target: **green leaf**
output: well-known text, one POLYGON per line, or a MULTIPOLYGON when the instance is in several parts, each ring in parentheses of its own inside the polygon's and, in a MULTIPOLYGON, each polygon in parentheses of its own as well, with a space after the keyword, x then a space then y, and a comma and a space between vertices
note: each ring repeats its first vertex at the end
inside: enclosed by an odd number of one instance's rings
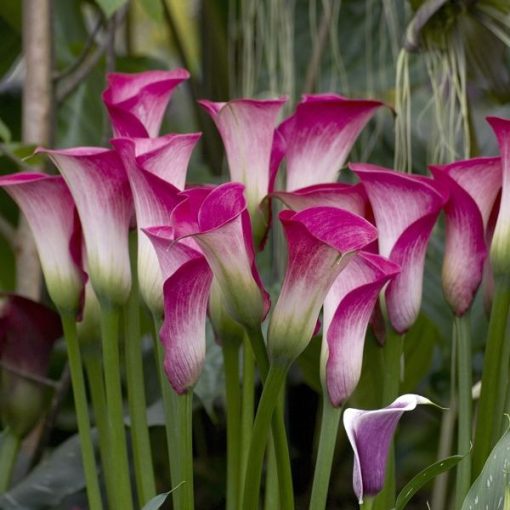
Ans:
POLYGON ((122 6, 126 3, 127 0, 97 0, 97 2, 103 11, 106 17, 110 18, 109 17, 122 6))
POLYGON ((163 21, 163 9, 160 0, 138 0, 142 8, 149 17, 154 21, 159 23, 163 21))
POLYGON ((141 510, 158 510, 165 502, 168 496, 173 492, 179 488, 182 484, 187 483, 184 481, 179 483, 176 487, 169 491, 165 493, 160 494, 156 496, 147 503, 141 510))
POLYGON ((463 503, 462 510, 491 509, 503 508, 503 502, 505 498, 505 491, 509 486, 510 458, 510 432, 508 429, 502 438, 501 438, 492 451, 481 473, 472 486, 463 503))
POLYGON ((11 140, 11 133, 9 129, 5 123, 0 118, 0 137, 4 142, 9 143, 11 140))
POLYGON ((461 461, 465 457, 461 455, 455 455, 438 461, 426 468, 415 476, 410 482, 405 485, 398 496, 396 503, 395 510, 403 510, 412 498, 425 484, 433 479, 440 474, 449 470, 461 461))

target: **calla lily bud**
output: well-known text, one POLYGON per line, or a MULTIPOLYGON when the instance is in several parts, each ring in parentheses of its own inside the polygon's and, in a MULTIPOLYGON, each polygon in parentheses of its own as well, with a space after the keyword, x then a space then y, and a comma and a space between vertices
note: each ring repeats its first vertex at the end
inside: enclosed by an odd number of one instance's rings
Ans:
POLYGON ((354 452, 353 487, 360 504, 368 497, 377 495, 383 489, 389 448, 398 423, 404 412, 414 410, 419 404, 432 404, 428 399, 414 394, 407 394, 399 397, 390 405, 382 409, 374 410, 362 410, 350 408, 346 409, 343 415, 343 421, 349 441, 354 452))
POLYGON ((40 382, 33 380, 30 376, 45 377, 54 343, 62 334, 60 319, 57 313, 38 303, 20 296, 2 294, 0 298, 0 358, 2 365, 0 372, 0 408, 3 422, 17 437, 22 438, 34 428, 45 410, 48 399, 47 392, 40 382))
POLYGON ((287 268, 281 291, 270 320, 268 334, 268 345, 270 357, 275 361, 280 360, 286 362, 294 360, 306 347, 314 332, 320 311, 330 287, 355 253, 374 241, 378 235, 375 227, 361 217, 340 209, 328 207, 315 207, 297 213, 287 210, 280 212, 280 217, 288 244, 288 257, 287 268))

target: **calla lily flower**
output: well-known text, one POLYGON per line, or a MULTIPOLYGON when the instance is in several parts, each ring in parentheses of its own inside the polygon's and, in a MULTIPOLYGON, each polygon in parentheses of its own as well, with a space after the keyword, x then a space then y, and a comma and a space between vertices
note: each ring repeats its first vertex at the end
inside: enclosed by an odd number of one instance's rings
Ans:
POLYGON ((163 280, 155 252, 151 242, 146 236, 140 233, 141 229, 156 225, 162 225, 168 222, 171 212, 180 199, 177 196, 180 190, 184 189, 188 164, 193 149, 201 134, 172 135, 155 138, 117 138, 111 142, 123 161, 129 181, 133 197, 138 231, 138 275, 141 294, 149 309, 160 316, 163 310, 163 280))
POLYGON ((113 132, 115 137, 129 136, 138 137, 154 137, 158 135, 166 108, 174 90, 181 82, 189 78, 188 71, 179 68, 171 71, 156 70, 137 73, 133 74, 115 73, 108 74, 107 79, 108 85, 102 96, 112 123, 113 132))
POLYGON ((152 227, 145 231, 155 248, 165 280, 164 287, 164 320, 160 333, 160 338, 165 350, 164 369, 169 381, 176 393, 182 394, 192 389, 200 375, 205 358, 206 340, 205 332, 208 300, 213 276, 206 259, 197 251, 182 242, 176 242, 173 229, 162 227, 152 227))
POLYGON ((281 291, 270 320, 268 334, 268 345, 270 357, 274 360, 292 361, 304 350, 313 334, 322 305, 327 294, 336 278, 356 252, 376 240, 377 232, 374 226, 364 219, 344 210, 330 207, 315 207, 297 213, 285 209, 280 215, 288 245, 288 255, 287 268, 281 291))
POLYGON ((393 328, 401 334, 408 330, 417 318, 421 303, 423 276, 426 250, 429 238, 440 211, 448 197, 447 192, 440 184, 427 177, 404 174, 374 165, 366 164, 351 164, 350 168, 359 176, 365 188, 371 204, 379 234, 379 249, 381 254, 401 266, 401 272, 391 281, 385 292, 387 312, 393 328))
POLYGON ((488 117, 487 119, 495 133, 498 140, 500 150, 502 170, 502 187, 501 202, 491 246, 491 262, 493 269, 495 275, 508 275, 510 272, 510 169, 510 120, 496 117, 488 117))
POLYGON ((297 107, 294 115, 282 123, 279 132, 286 142, 287 178, 286 190, 291 191, 317 184, 335 182, 339 171, 344 164, 352 147, 361 131, 377 110, 383 103, 373 100, 350 99, 334 94, 318 94, 316 95, 305 95, 297 107))
POLYGON ((254 260, 254 252, 250 220, 244 195, 244 185, 237 183, 228 183, 212 188, 195 188, 182 192, 184 200, 177 205, 172 212, 171 223, 178 239, 190 236, 195 240, 205 256, 224 295, 226 309, 236 321, 248 328, 256 328, 265 317, 269 309, 269 297, 262 284, 254 260))
POLYGON ((358 384, 361 372, 364 344, 367 327, 375 306, 380 291, 385 284, 399 273, 400 266, 378 255, 360 251, 352 259, 333 284, 324 301, 323 328, 323 339, 321 357, 321 377, 324 391, 326 391, 333 406, 338 407, 352 394, 358 384))
POLYGON ((276 121, 286 98, 265 100, 247 99, 238 99, 227 102, 215 102, 203 100, 198 102, 209 114, 215 123, 221 135, 226 152, 231 180, 245 185, 245 190, 248 210, 252 219, 257 239, 261 239, 268 226, 268 210, 262 211, 261 203, 270 190, 274 170, 271 172, 272 150, 276 121))
POLYGON ((390 405, 382 409, 374 410, 362 410, 350 408, 346 409, 343 415, 343 421, 349 441, 354 452, 353 489, 361 505, 365 497, 377 495, 382 489, 384 485, 385 473, 390 445, 399 420, 404 412, 413 410, 420 404, 432 404, 428 399, 414 394, 407 394, 399 397, 390 405))
POLYGON ((0 357, 2 365, 0 372, 0 408, 4 425, 8 426, 18 438, 23 438, 35 426, 44 410, 46 400, 43 386, 29 377, 46 377, 51 353, 55 342, 62 334, 62 328, 58 314, 41 304, 17 295, 0 294, 0 357))
POLYGON ((430 166, 433 175, 449 192, 449 199, 445 206, 446 220, 446 240, 442 274, 443 290, 447 301, 456 315, 461 316, 469 309, 482 279, 484 263, 487 255, 486 232, 488 220, 501 186, 501 158, 476 158, 441 166, 430 166))
POLYGON ((46 283, 50 297, 60 311, 77 315, 81 310, 86 276, 81 267, 81 237, 80 226, 72 196, 63 178, 59 176, 51 176, 41 173, 31 172, 0 176, 0 185, 16 202, 25 216, 33 233, 46 283))
POLYGON ((68 149, 52 150, 39 148, 38 152, 47 153, 63 176, 74 199, 81 221, 86 248, 88 268, 92 284, 99 299, 115 304, 123 304, 127 298, 130 290, 131 280, 128 240, 129 227, 132 214, 132 198, 126 173, 118 154, 113 150, 91 147, 81 147, 68 149))

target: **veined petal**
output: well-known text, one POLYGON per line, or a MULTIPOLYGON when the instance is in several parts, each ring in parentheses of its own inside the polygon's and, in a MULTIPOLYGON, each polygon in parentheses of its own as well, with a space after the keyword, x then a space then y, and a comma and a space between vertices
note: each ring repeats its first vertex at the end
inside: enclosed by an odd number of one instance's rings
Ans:
POLYGON ((113 150, 91 147, 83 147, 59 150, 38 149, 38 152, 47 153, 62 174, 71 192, 81 220, 86 247, 88 267, 93 287, 99 299, 105 299, 116 304, 123 304, 129 294, 131 279, 128 243, 128 234, 132 211, 132 197, 126 173, 118 154, 113 150))
POLYGON ((352 394, 358 383, 361 373, 364 343, 367 327, 373 312, 380 291, 384 285, 400 271, 400 266, 378 255, 360 251, 351 260, 347 266, 336 279, 326 297, 324 303, 323 326, 323 338, 321 358, 321 375, 324 389, 328 394, 333 406, 338 407, 352 394))
POLYGON ((76 256, 81 251, 81 240, 74 235, 79 224, 73 199, 65 182, 62 177, 32 172, 1 176, 0 185, 16 202, 25 216, 33 233, 49 294, 55 305, 63 312, 80 313, 86 277, 76 256))
POLYGON ((502 169, 502 190, 500 207, 490 251, 491 255, 491 261, 495 275, 508 275, 510 271, 510 164, 510 120, 496 117, 488 117, 487 119, 495 133, 498 140, 500 150, 502 169))
POLYGON ((190 77, 188 71, 179 68, 171 71, 154 70, 134 74, 116 73, 110 73, 107 77, 108 85, 103 94, 103 99, 111 120, 114 136, 154 137, 158 135, 165 110, 176 86, 190 77))
POLYGON ((183 192, 185 199, 177 205, 172 214, 172 224, 179 238, 192 236, 200 247, 210 266, 224 294, 226 308, 237 322, 252 328, 263 320, 269 308, 269 297, 262 285, 255 263, 250 221, 243 192, 244 186, 238 183, 227 183, 213 188, 199 188, 183 192))
POLYGON ((413 410, 420 404, 431 404, 429 400, 418 395, 407 394, 399 397, 391 404, 383 409, 373 410, 362 410, 350 408, 346 409, 343 415, 343 421, 349 441, 354 451, 353 489, 361 505, 365 496, 375 496, 383 489, 387 461, 390 444, 398 423, 404 412, 413 410))
POLYGON ((330 94, 321 94, 314 96, 308 95, 298 104, 292 122, 287 122, 282 133, 287 140, 287 192, 316 184, 336 181, 339 171, 344 164, 350 151, 360 132, 382 103, 378 101, 370 100, 348 99, 341 96, 330 94))
POLYGON ((351 164, 350 168, 359 176, 370 200, 379 234, 379 252, 401 266, 401 272, 392 281, 386 291, 387 309, 390 320, 396 332, 403 333, 412 325, 418 315, 421 302, 423 272, 427 243, 438 215, 448 197, 447 192, 440 184, 426 177, 404 174, 374 165, 366 164, 351 164))
POLYGON ((300 212, 282 211, 280 215, 288 245, 288 255, 287 268, 281 291, 269 324, 268 341, 270 356, 274 359, 292 360, 302 352, 312 336, 324 300, 335 279, 355 253, 373 241, 378 236, 375 227, 361 217, 340 209, 328 207, 315 207, 300 212))
POLYGON ((432 174, 449 192, 449 199, 445 206, 446 220, 446 240, 442 274, 443 289, 447 301, 456 315, 462 316, 470 307, 481 281, 487 252, 485 228, 497 195, 501 187, 501 167, 499 158, 477 158, 475 159, 456 162, 449 165, 430 167, 432 174))
POLYGON ((164 286, 164 301, 165 317, 160 333, 160 338, 165 350, 164 367, 166 374, 171 385, 178 394, 184 393, 191 389, 199 378, 205 358, 206 340, 205 331, 208 299, 212 280, 212 273, 205 258, 199 257, 187 261, 166 280, 164 286))

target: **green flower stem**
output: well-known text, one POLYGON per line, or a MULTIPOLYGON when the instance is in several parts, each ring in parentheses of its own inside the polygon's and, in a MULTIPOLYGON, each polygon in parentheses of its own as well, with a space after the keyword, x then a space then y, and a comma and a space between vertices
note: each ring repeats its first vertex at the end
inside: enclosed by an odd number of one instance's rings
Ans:
POLYGON ((367 497, 364 502, 360 504, 360 510, 372 510, 374 507, 374 499, 370 497, 367 497))
MULTIPOLYGON (((164 371, 164 358, 163 347, 160 341, 159 332, 161 328, 161 319, 154 315, 154 325, 155 329, 154 344, 154 348, 162 397, 165 420, 165 425, 171 482, 171 489, 176 488, 182 481, 179 458, 179 449, 180 443, 178 421, 176 411, 178 404, 178 397, 171 387, 164 371)), ((172 491, 173 508, 180 510, 180 502, 182 489, 172 491)))
POLYGON ((264 510, 280 510, 279 497, 279 489, 278 474, 273 434, 271 434, 267 452, 266 471, 265 496, 264 503, 264 510))
POLYGON ((341 414, 341 407, 333 407, 326 393, 323 395, 322 416, 320 434, 317 456, 315 467, 310 506, 310 510, 322 510, 326 509, 327 497, 335 448, 338 432, 338 427, 341 414))
POLYGON ((108 414, 110 446, 110 466, 115 466, 113 473, 113 482, 116 492, 117 505, 124 510, 132 510, 133 506, 130 481, 123 407, 121 374, 120 369, 119 342, 119 308, 101 303, 101 326, 105 385, 108 414))
POLYGON ((471 340, 469 314, 467 314, 462 317, 455 317, 453 326, 455 343, 457 348, 457 353, 458 367, 457 371, 458 379, 458 386, 457 390, 458 398, 458 452, 467 456, 458 464, 456 480, 455 508, 460 510, 471 485, 471 459, 469 453, 471 448, 472 430, 472 369, 471 340))
POLYGON ((226 409, 227 431, 227 482, 226 499, 227 501, 226 510, 237 510, 239 507, 241 476, 242 472, 240 468, 241 446, 241 431, 239 417, 241 414, 241 390, 239 382, 239 343, 227 340, 224 340, 222 349, 223 353, 225 376, 226 409))
MULTIPOLYGON (((275 364, 271 365, 265 381, 254 424, 246 471, 244 487, 243 504, 242 506, 243 510, 258 510, 259 506, 260 486, 265 449, 269 434, 269 431, 274 411, 277 405, 280 393, 284 385, 286 377, 290 364, 275 364)), ((289 508, 289 502, 281 498, 281 509, 289 508)), ((282 478, 279 477, 280 484, 285 483, 282 478)), ((275 443, 279 440, 275 434, 275 443)), ((276 454, 278 462, 278 450, 276 454)))
POLYGON ((114 507, 115 503, 115 489, 112 476, 113 471, 109 464, 110 456, 109 426, 101 359, 100 352, 88 352, 85 350, 83 357, 94 414, 96 424, 99 434, 99 446, 109 507, 114 507))
POLYGON ((73 394, 81 446, 82 459, 85 476, 89 506, 90 510, 102 510, 103 507, 100 492, 95 459, 94 448, 91 436, 91 432, 85 384, 80 350, 77 335, 75 319, 72 315, 61 314, 61 317, 67 348, 72 384, 73 394))
POLYGON ((508 359, 504 360, 505 344, 509 344, 510 338, 505 341, 505 333, 510 302, 510 287, 504 279, 496 282, 488 330, 482 378, 481 392, 479 402, 477 423, 473 450, 472 479, 476 478, 480 473, 496 439, 495 434, 500 432, 503 413, 504 399, 502 394, 507 385, 500 386, 500 383, 505 374, 501 367, 508 368, 508 359))
POLYGON ((8 428, 5 428, 2 434, 2 440, 0 454, 0 494, 6 492, 10 485, 13 470, 17 457, 21 442, 19 438, 8 428))
POLYGON ((184 482, 181 491, 181 505, 178 510, 194 510, 193 460, 192 429, 193 397, 193 391, 188 391, 187 393, 177 396, 179 431, 179 436, 180 446, 179 451, 182 481, 184 482))

